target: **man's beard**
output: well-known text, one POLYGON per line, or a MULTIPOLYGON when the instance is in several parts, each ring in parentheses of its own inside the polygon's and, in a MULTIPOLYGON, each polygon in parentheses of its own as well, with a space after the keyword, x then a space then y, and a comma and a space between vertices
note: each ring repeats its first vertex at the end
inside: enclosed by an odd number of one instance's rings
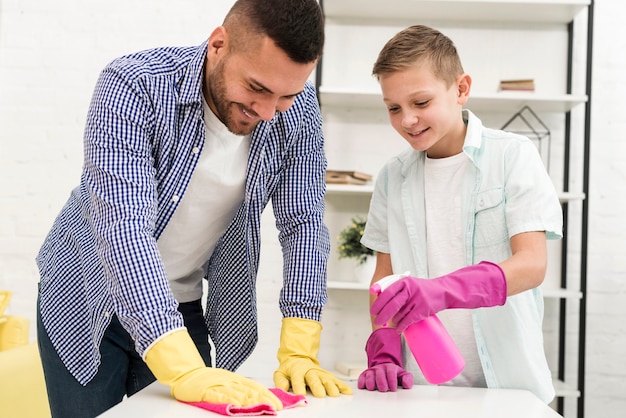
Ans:
POLYGON ((249 135, 256 127, 259 121, 247 123, 236 119, 234 113, 239 113, 241 105, 235 102, 231 102, 227 97, 226 88, 224 77, 225 66, 223 60, 217 64, 208 78, 208 93, 217 112, 217 116, 227 128, 231 132, 236 135, 249 135))

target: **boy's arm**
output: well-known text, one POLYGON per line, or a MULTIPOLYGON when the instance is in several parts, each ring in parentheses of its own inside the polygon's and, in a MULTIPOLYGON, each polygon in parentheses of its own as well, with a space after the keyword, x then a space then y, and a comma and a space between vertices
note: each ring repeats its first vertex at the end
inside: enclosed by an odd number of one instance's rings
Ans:
POLYGON ((542 231, 536 231, 517 234, 510 238, 510 243, 512 251, 512 256, 499 264, 506 276, 507 288, 507 296, 511 296, 537 287, 543 282, 547 268, 547 253, 546 234, 542 231))

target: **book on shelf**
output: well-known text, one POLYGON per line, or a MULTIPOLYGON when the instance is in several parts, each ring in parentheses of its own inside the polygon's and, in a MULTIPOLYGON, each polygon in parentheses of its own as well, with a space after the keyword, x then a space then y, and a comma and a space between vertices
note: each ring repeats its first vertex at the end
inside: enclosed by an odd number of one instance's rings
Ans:
POLYGON ((367 364, 364 362, 357 362, 337 361, 335 364, 335 370, 339 373, 344 376, 346 380, 357 380, 360 374, 367 368, 367 364))
POLYGON ((372 179, 372 176, 366 173, 354 171, 330 170, 326 170, 326 180, 327 184, 348 184, 363 185, 372 179))
POLYGON ((515 80, 501 80, 499 86, 499 91, 535 91, 535 85, 533 79, 517 79, 515 80))

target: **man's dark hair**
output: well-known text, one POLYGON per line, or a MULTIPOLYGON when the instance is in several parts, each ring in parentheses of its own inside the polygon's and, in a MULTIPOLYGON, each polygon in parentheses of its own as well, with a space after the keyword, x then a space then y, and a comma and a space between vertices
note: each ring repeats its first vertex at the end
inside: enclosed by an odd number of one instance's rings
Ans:
POLYGON ((224 21, 224 25, 230 28, 236 26, 235 35, 238 29, 265 34, 295 62, 302 63, 309 63, 314 61, 322 55, 324 42, 324 16, 317 0, 237 0, 228 13, 224 21))

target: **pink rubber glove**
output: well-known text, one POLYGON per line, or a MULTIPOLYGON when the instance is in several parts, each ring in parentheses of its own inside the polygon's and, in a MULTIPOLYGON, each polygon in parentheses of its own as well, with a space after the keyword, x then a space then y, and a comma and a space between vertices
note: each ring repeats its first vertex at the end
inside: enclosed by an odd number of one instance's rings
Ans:
POLYGON ((389 391, 396 392, 399 383, 405 389, 411 388, 413 384, 413 375, 402 368, 401 345, 401 336, 392 328, 381 328, 374 331, 370 336, 366 344, 365 350, 368 358, 368 368, 359 375, 358 382, 358 389, 376 390, 383 392, 389 391))
POLYGON ((507 288, 505 276, 501 268, 496 264, 484 261, 477 265, 469 266, 440 277, 433 279, 423 279, 411 277, 406 277, 394 283, 379 295, 371 307, 370 312, 376 317, 373 323, 379 326, 389 322, 393 319, 397 332, 401 333, 411 324, 422 320, 442 310, 452 308, 476 308, 502 305, 506 302, 507 288))

